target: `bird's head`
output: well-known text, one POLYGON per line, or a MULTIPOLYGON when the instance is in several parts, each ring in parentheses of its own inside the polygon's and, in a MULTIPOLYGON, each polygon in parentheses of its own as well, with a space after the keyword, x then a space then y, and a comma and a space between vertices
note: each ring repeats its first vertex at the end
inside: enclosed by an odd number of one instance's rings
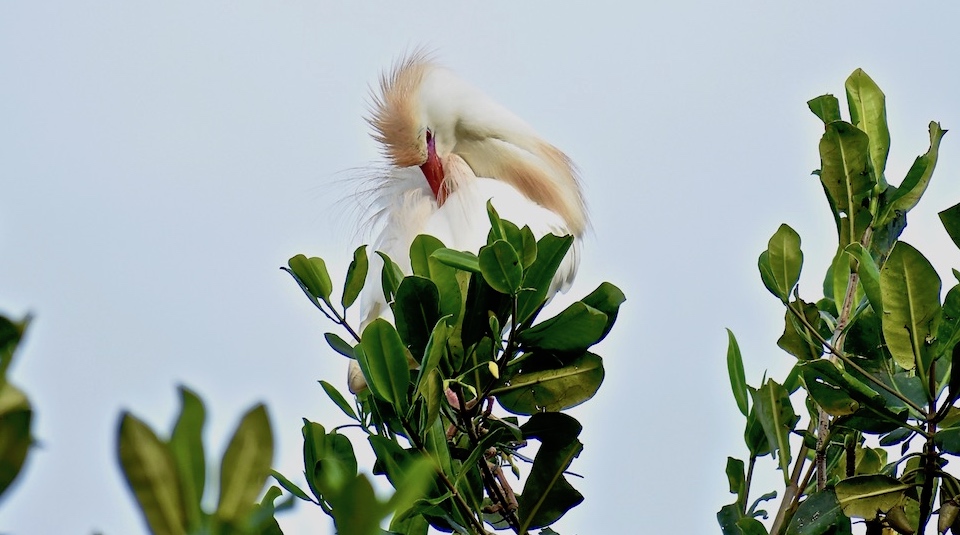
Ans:
POLYGON ((562 216, 573 233, 579 236, 587 226, 587 217, 575 168, 565 154, 541 138, 529 125, 451 72, 436 65, 421 53, 415 53, 397 64, 380 78, 379 91, 374 94, 369 122, 373 128, 373 138, 380 143, 385 156, 394 167, 420 167, 438 203, 442 205, 448 194, 456 188, 445 172, 452 156, 457 156, 467 163, 475 175, 502 180, 512 185, 530 199, 562 216))

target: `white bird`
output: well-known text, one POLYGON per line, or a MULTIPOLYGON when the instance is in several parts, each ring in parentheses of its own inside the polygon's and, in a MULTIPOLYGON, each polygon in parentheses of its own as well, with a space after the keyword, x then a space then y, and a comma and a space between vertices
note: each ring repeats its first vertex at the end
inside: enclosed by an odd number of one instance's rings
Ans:
MULTIPOLYGON (((373 248, 385 253, 409 275, 409 249, 417 234, 430 234, 441 240, 448 248, 476 253, 485 243, 490 226, 485 205, 489 199, 502 218, 521 226, 529 225, 537 239, 548 233, 574 236, 574 244, 555 277, 550 295, 567 289, 575 276, 579 261, 580 239, 589 223, 575 167, 565 154, 539 136, 527 123, 449 71, 435 64, 424 53, 414 53, 380 76, 379 93, 374 95, 369 123, 389 165, 373 184, 373 223, 381 229, 373 248)), ((390 313, 380 282, 382 263, 378 255, 372 255, 368 279, 361 300, 361 326, 390 313)), ((354 394, 367 386, 356 362, 351 361, 348 383, 354 394)))

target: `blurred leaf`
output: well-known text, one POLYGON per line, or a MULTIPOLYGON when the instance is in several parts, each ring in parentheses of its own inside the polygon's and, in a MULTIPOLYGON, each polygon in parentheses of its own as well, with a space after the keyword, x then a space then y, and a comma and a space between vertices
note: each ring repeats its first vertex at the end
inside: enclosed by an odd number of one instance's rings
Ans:
POLYGON ((273 459, 273 436, 265 406, 259 403, 245 414, 229 442, 221 463, 219 499, 216 514, 218 518, 229 521, 241 521, 245 519, 263 488, 268 477, 273 459))
POLYGON ((838 501, 846 516, 873 520, 877 518, 878 514, 887 512, 900 503, 905 491, 913 487, 892 477, 878 474, 849 477, 838 483, 835 490, 838 501))
POLYGON ((507 241, 500 239, 480 249, 479 263, 483 277, 493 289, 503 294, 512 295, 516 294, 522 282, 523 272, 516 250, 507 241))
POLYGON ((787 527, 785 535, 848 535, 852 533, 850 519, 844 515, 834 489, 829 488, 812 494, 801 503, 787 527))
POLYGON ((200 529, 203 519, 201 504, 206 478, 206 462, 202 438, 202 432, 205 419, 205 410, 202 402, 196 394, 185 387, 180 386, 181 406, 180 412, 169 442, 169 449, 172 454, 180 475, 181 489, 187 529, 193 531, 200 529))
POLYGON ((832 122, 841 120, 840 108, 838 99, 835 96, 827 94, 813 99, 807 102, 808 106, 813 113, 822 120, 825 125, 832 122))
POLYGON ((356 300, 364 286, 369 267, 369 263, 366 251, 366 246, 364 245, 357 248, 354 253, 353 258, 348 268, 341 300, 342 306, 346 309, 350 307, 356 300))
POLYGON ((861 69, 856 69, 846 81, 845 86, 851 121, 856 127, 866 133, 869 138, 870 158, 875 175, 880 185, 886 185, 883 177, 890 144, 890 136, 886 120, 885 97, 883 93, 873 80, 861 69))
POLYGON ((395 328, 384 319, 378 318, 369 324, 364 330, 361 336, 361 346, 363 350, 358 358, 372 392, 378 397, 395 406, 399 414, 405 414, 408 408, 407 389, 409 382, 409 354, 395 328))
POLYGON ((953 242, 960 249, 960 204, 957 204, 942 211, 938 214, 943 226, 953 242))
POLYGON ((351 359, 355 359, 356 357, 353 347, 339 336, 334 333, 329 332, 324 334, 325 339, 330 347, 339 354, 351 359))
POLYGON ((603 340, 612 328, 617 318, 620 306, 626 301, 626 297, 620 289, 614 285, 608 282, 603 282, 592 292, 580 301, 586 305, 606 314, 607 318, 606 325, 600 338, 598 341, 603 340))
POLYGON ((322 425, 304 419, 302 433, 304 438, 303 449, 305 475, 310 489, 318 499, 329 500, 336 495, 356 476, 358 467, 352 444, 347 437, 335 432, 327 434, 322 425))
POLYGON ((118 434, 118 455, 123 472, 129 486, 133 492, 151 532, 157 534, 186 534, 185 519, 180 491, 180 484, 176 463, 167 445, 144 423, 124 410, 121 416, 118 434))
POLYGON ((549 369, 515 375, 511 380, 509 385, 495 389, 492 393, 505 409, 516 414, 533 414, 544 411, 560 411, 577 405, 589 399, 595 394, 603 380, 604 374, 601 357, 590 353, 585 354, 567 365, 557 369, 549 369))
POLYGON ((749 411, 747 386, 745 379, 745 374, 740 350, 733 332, 727 328, 728 338, 727 361, 727 368, 733 394, 740 412, 746 417, 749 411))
POLYGON ((14 322, 5 317, 0 314, 0 382, 6 375, 6 371, 12 360, 15 352, 31 320, 29 315, 20 322, 14 322))
POLYGON ((529 269, 525 270, 523 281, 523 288, 530 288, 534 290, 521 292, 518 296, 518 309, 517 316, 520 324, 529 324, 533 322, 537 313, 546 301, 555 275, 573 242, 573 236, 558 237, 552 234, 546 234, 537 243, 538 252, 536 259, 529 269))
POLYGON ((417 361, 421 360, 430 335, 440 317, 440 299, 439 292, 435 284, 429 279, 417 276, 410 276, 404 278, 397 289, 394 310, 396 329, 405 345, 417 361))
MULTIPOLYGON (((889 349, 898 365, 908 370, 912 369, 918 364, 923 364, 927 358, 925 344, 936 332, 935 321, 939 313, 940 280, 935 270, 921 253, 905 242, 898 242, 881 270, 880 282, 884 309, 882 320, 883 334, 889 349)), ((922 380, 926 377, 928 362, 917 370, 922 380)))
POLYGON ((917 158, 904 179, 894 194, 889 198, 885 208, 878 220, 879 225, 893 219, 898 213, 906 213, 916 205, 928 186, 937 163, 940 142, 946 131, 941 129, 940 124, 932 121, 929 125, 930 145, 928 151, 917 158))
POLYGON ((301 253, 289 259, 288 264, 290 268, 300 281, 304 284, 311 295, 316 298, 320 299, 329 304, 329 298, 332 291, 332 283, 323 259, 316 257, 308 258, 301 253))
POLYGON ((319 382, 321 386, 330 399, 336 404, 345 415, 358 422, 360 421, 353 407, 349 404, 341 393, 331 384, 321 379, 319 382))
POLYGON ((476 255, 466 252, 461 252, 446 248, 436 249, 432 254, 431 257, 436 259, 443 264, 464 271, 475 273, 481 273, 479 261, 476 255))
POLYGON ((798 282, 803 261, 803 256, 800 246, 800 237, 793 229, 786 224, 782 224, 768 242, 768 259, 771 272, 776 283, 778 291, 777 295, 784 301, 788 300, 792 289, 798 282))
POLYGON ((757 411, 757 417, 763 428, 769 443, 775 449, 784 480, 788 481, 791 456, 790 450, 789 437, 799 419, 794 412, 788 393, 782 386, 769 378, 758 390, 752 392, 754 405, 757 411))
POLYGON ((339 493, 331 497, 331 501, 337 535, 380 535, 384 532, 379 527, 380 522, 387 512, 385 507, 377 498, 370 482, 364 474, 359 474, 347 481, 339 493))
POLYGON ((581 353, 599 341, 604 334, 608 321, 607 315, 600 311, 581 302, 575 302, 556 316, 545 321, 531 328, 521 331, 518 336, 518 340, 525 347, 568 353, 581 353))
MULTIPOLYGON (((31 427, 33 411, 25 394, 11 384, 0 379, 0 495, 12 484, 21 471, 31 444, 31 427)), ((6 320, 0 316, 0 322, 6 320)))
POLYGON ((402 512, 414 506, 415 502, 426 497, 435 476, 435 469, 432 460, 426 457, 419 457, 412 460, 403 471, 402 479, 396 486, 396 491, 386 504, 387 509, 402 512))

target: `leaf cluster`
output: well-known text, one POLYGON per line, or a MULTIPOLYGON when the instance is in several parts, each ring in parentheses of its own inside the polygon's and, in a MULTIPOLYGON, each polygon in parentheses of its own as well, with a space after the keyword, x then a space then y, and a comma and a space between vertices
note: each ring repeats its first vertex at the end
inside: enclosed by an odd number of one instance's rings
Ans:
MULTIPOLYGON (((780 225, 757 262, 763 284, 785 306, 784 329, 777 345, 797 361, 783 382, 766 377, 756 389, 746 384, 740 349, 730 331, 727 360, 733 394, 746 422, 744 437, 749 454, 748 469, 741 460, 729 458, 726 471, 736 502, 722 508, 717 517, 725 534, 767 534, 757 503, 777 498, 777 492, 766 494, 747 507, 755 460, 768 454, 776 458, 784 479, 784 492, 769 533, 807 535, 851 532, 851 519, 863 519, 869 532, 922 533, 930 518, 938 513, 938 533, 960 533, 957 513, 960 502, 960 481, 945 468, 951 458, 960 454, 960 409, 954 406, 960 394, 960 283, 952 287, 941 302, 941 280, 928 260, 917 249, 899 239, 910 211, 916 206, 932 178, 944 132, 936 122, 929 123, 929 150, 917 158, 897 187, 888 183, 884 173, 890 146, 884 93, 859 68, 845 81, 849 120, 842 119, 838 98, 827 94, 807 103, 825 127, 819 145, 821 167, 817 172, 837 228, 838 245, 835 257, 824 273, 823 296, 814 302, 803 300, 798 284, 803 264, 800 236, 788 225, 780 225), (801 390, 806 404, 795 410, 791 396, 801 390)), ((960 204, 939 213, 945 228, 960 248, 960 208, 960 204)))
POLYGON ((487 533, 489 528, 521 532, 549 526, 584 498, 568 481, 568 469, 581 450, 579 423, 563 411, 591 399, 604 379, 603 359, 590 350, 610 332, 624 298, 620 290, 608 282, 553 317, 540 321, 538 316, 554 291, 554 278, 574 238, 549 234, 537 240, 531 230, 502 219, 488 202, 490 229, 486 245, 476 254, 449 249, 433 236, 419 235, 411 245, 409 275, 382 252, 381 287, 394 321, 380 317, 355 330, 345 318, 368 278, 369 261, 364 246, 357 249, 348 270, 338 305, 334 305, 332 283, 322 258, 291 257, 288 270, 313 305, 345 331, 349 342, 333 332, 325 336, 334 351, 357 362, 367 385, 351 403, 332 385, 321 380, 322 389, 353 423, 343 427, 360 429, 377 458, 373 473, 385 476, 397 492, 385 503, 374 496, 365 475, 359 474, 352 442, 336 428, 329 432, 320 424, 304 420, 304 474, 310 493, 275 473, 282 486, 301 499, 315 503, 333 518, 339 534, 352 535, 380 534, 379 522, 391 514, 390 533, 425 534, 430 529, 461 533, 487 533), (516 492, 504 470, 520 475, 519 463, 532 463, 521 491, 516 492), (531 439, 541 443, 533 460, 520 453, 531 439), (513 415, 494 415, 494 403, 513 415))

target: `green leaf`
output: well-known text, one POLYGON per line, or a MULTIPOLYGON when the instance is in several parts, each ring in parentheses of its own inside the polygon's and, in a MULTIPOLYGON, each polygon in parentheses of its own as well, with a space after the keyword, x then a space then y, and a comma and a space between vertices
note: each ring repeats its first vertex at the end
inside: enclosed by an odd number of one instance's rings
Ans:
POLYGON ((741 354, 738 344, 734 335, 730 329, 727 329, 728 336, 727 367, 732 391, 739 409, 744 416, 747 416, 749 411, 747 387, 741 354))
POLYGON ((586 305, 602 312, 607 316, 607 322, 599 341, 606 337, 612 328, 617 318, 620 306, 625 302, 626 298, 622 291, 614 285, 608 282, 603 282, 592 292, 580 301, 586 305))
POLYGON ((912 485, 902 483, 893 477, 879 474, 856 476, 843 480, 836 485, 836 495, 845 515, 852 518, 863 518, 867 520, 873 520, 877 518, 879 512, 884 514, 900 503, 905 491, 912 488, 912 485))
POLYGON ((840 108, 838 99, 835 96, 827 94, 813 99, 807 102, 808 106, 813 113, 822 120, 825 125, 832 122, 841 120, 840 108))
POLYGON ((379 535, 383 533, 379 526, 381 521, 387 512, 386 508, 377 498, 369 479, 362 473, 351 478, 343 487, 339 493, 331 497, 331 501, 336 531, 339 535, 379 535))
POLYGON ((357 358, 353 347, 339 336, 334 333, 329 332, 324 334, 325 339, 331 348, 338 353, 348 358, 353 359, 357 358))
POLYGON ((281 486, 285 490, 303 501, 308 501, 313 502, 309 495, 298 486, 277 471, 271 469, 270 474, 281 486))
POLYGON ((863 290, 871 305, 875 311, 883 311, 882 294, 880 287, 880 270, 869 251, 863 248, 859 243, 847 245, 845 252, 857 260, 857 271, 863 290))
POLYGON ((446 248, 442 248, 434 251, 431 256, 443 264, 460 270, 472 273, 481 273, 479 261, 476 255, 466 252, 457 251, 446 248))
MULTIPOLYGON (((13 482, 21 471, 31 445, 31 427, 33 411, 25 394, 11 384, 0 379, 0 493, 6 490, 13 482)), ((5 320, 0 316, 0 321, 5 320)))
POLYGON ((518 296, 518 310, 517 315, 520 324, 528 324, 532 323, 540 309, 545 303, 555 275, 563 260, 573 243, 573 236, 558 237, 552 234, 547 234, 538 241, 537 246, 538 251, 536 261, 524 272, 523 288, 533 288, 533 291, 523 291, 518 296))
POLYGON ((860 201, 870 193, 875 184, 871 179, 869 171, 869 139, 865 133, 852 125, 842 121, 835 121, 826 125, 826 130, 820 142, 821 170, 820 179, 837 217, 842 219, 841 215, 846 215, 847 225, 841 225, 840 246, 844 247, 850 243, 860 242, 859 238, 865 228, 858 216, 858 212, 863 209, 860 201))
POLYGON ((793 287, 798 283, 803 260, 803 256, 800 247, 800 237, 793 229, 786 224, 782 224, 768 242, 767 256, 772 274, 778 290, 777 295, 784 301, 788 300, 793 287))
POLYGON ((928 351, 925 346, 936 332, 935 322, 939 314, 940 279, 935 270, 921 253, 905 242, 898 242, 881 270, 880 282, 884 311, 882 318, 882 327, 884 338, 893 357, 900 366, 908 370, 913 369, 919 364, 918 374, 926 385, 928 351))
POLYGON ((955 407, 951 407, 945 418, 940 423, 934 438, 938 448, 945 452, 955 455, 960 455, 960 410, 955 407))
POLYGON ((799 419, 794 412, 788 393, 782 386, 769 378, 758 390, 752 392, 754 405, 757 410, 757 416, 763 428, 769 443, 776 452, 785 482, 789 480, 789 470, 791 458, 789 436, 799 419))
POLYGON ((763 251, 758 258, 758 267, 762 282, 768 291, 785 303, 789 296, 784 295, 775 278, 773 272, 769 257, 769 251, 763 251))
POLYGON ((394 307, 396 329, 404 343, 416 360, 421 360, 430 335, 440 317, 440 299, 439 292, 435 284, 429 279, 417 276, 410 276, 404 278, 397 289, 394 307))
POLYGON ((201 504, 206 478, 206 462, 202 438, 202 432, 205 419, 205 410, 202 402, 196 394, 182 385, 179 389, 181 400, 181 409, 169 442, 169 448, 179 471, 184 510, 186 518, 186 526, 190 532, 200 529, 203 519, 201 504))
POLYGON ((126 480, 134 494, 151 532, 159 534, 186 534, 185 517, 176 462, 168 446, 144 423, 127 412, 122 412, 120 421, 118 435, 118 453, 121 466, 126 480))
POLYGON ((356 476, 358 467, 352 444, 347 437, 335 432, 327 434, 322 425, 304 419, 302 433, 304 438, 303 451, 305 475, 310 489, 318 499, 324 499, 328 501, 339 493, 356 476))
POLYGON ((886 185, 883 176, 890 145, 890 136, 886 120, 885 96, 873 80, 861 69, 856 69, 846 81, 845 86, 851 121, 858 129, 866 133, 869 138, 870 157, 873 169, 879 184, 886 185))
POLYGON ((730 492, 737 495, 737 504, 740 512, 745 512, 745 505, 747 491, 745 477, 744 461, 732 457, 728 457, 725 471, 727 476, 729 488, 730 492))
POLYGON ((516 294, 522 284, 523 272, 516 250, 506 240, 498 240, 482 248, 479 255, 479 263, 482 275, 491 288, 503 294, 512 295, 516 294))
POLYGON ((560 411, 577 405, 589 399, 595 394, 603 380, 604 372, 601 357, 586 352, 583 356, 560 368, 518 374, 512 377, 509 385, 495 389, 492 393, 506 410, 516 414, 533 414, 544 411, 560 411))
POLYGON ((506 232, 502 221, 492 203, 492 198, 486 202, 486 208, 489 220, 491 224, 491 233, 494 240, 488 243, 498 240, 503 240, 507 239, 506 232))
POLYGON ((15 352, 31 320, 29 315, 20 322, 14 322, 5 317, 0 314, 0 381, 6 377, 6 371, 12 361, 15 352))
POLYGON ((834 489, 829 488, 810 495, 800 505, 787 527, 785 535, 848 535, 852 533, 850 519, 844 515, 834 489))
POLYGON ((229 442, 221 462, 220 485, 219 499, 216 514, 218 518, 228 521, 243 521, 250 512, 266 482, 273 459, 273 436, 265 406, 259 403, 245 414, 229 442))
POLYGON ((403 272, 400 268, 389 256, 382 252, 377 251, 383 262, 383 267, 381 273, 381 282, 383 293, 388 303, 393 302, 397 290, 404 276, 403 272))
MULTIPOLYGON (((777 341, 777 346, 801 360, 810 360, 819 358, 823 353, 823 346, 808 333, 805 327, 794 315, 790 309, 785 309, 784 332, 777 341)), ((799 308, 807 322, 818 329, 822 322, 819 309, 812 304, 796 300, 790 303, 790 307, 799 308)))
POLYGON ((329 305, 329 298, 332 291, 332 283, 323 259, 316 257, 308 258, 301 254, 299 254, 289 259, 288 264, 292 271, 300 281, 304 284, 311 295, 315 298, 320 299, 329 305))
POLYGON ((321 386, 330 399, 340 408, 342 412, 355 421, 361 422, 352 406, 348 403, 342 394, 331 384, 321 379, 319 382, 321 386))
POLYGON ((937 163, 940 142, 946 131, 941 129, 940 124, 932 121, 929 125, 930 146, 927 152, 917 158, 904 179, 894 194, 890 197, 882 214, 878 219, 878 223, 881 225, 894 218, 899 213, 905 213, 914 208, 927 188, 937 163))
POLYGON ((953 242, 960 249, 960 203, 953 206, 942 211, 938 214, 943 226, 953 242))
POLYGON ((430 278, 431 272, 429 261, 430 257, 435 251, 444 247, 443 243, 437 238, 429 235, 421 234, 414 239, 410 247, 410 258, 412 271, 414 275, 430 278))
POLYGON ((366 251, 366 245, 357 248, 354 253, 353 258, 348 268, 341 300, 342 306, 346 309, 350 307, 356 300, 364 286, 369 267, 369 263, 366 251))
POLYGON ((518 334, 518 339, 524 347, 536 348, 570 354, 575 353, 581 353, 599 341, 605 333, 608 321, 608 315, 579 301, 572 304, 559 314, 531 328, 522 331, 518 334))
POLYGON ((405 414, 408 408, 407 389, 409 382, 409 362, 411 358, 395 328, 384 319, 378 318, 369 324, 364 330, 361 336, 361 346, 363 350, 357 357, 372 392, 379 398, 395 406, 399 414, 405 414))
POLYGON ((582 445, 576 437, 579 433, 580 424, 569 415, 542 413, 533 416, 522 428, 526 439, 535 438, 540 440, 541 444, 519 500, 519 509, 518 513, 521 523, 520 533, 524 532, 528 529, 543 527, 553 523, 571 508, 582 502, 583 496, 569 484, 563 474, 582 450, 582 445), (565 431, 557 432, 557 428, 565 431))

